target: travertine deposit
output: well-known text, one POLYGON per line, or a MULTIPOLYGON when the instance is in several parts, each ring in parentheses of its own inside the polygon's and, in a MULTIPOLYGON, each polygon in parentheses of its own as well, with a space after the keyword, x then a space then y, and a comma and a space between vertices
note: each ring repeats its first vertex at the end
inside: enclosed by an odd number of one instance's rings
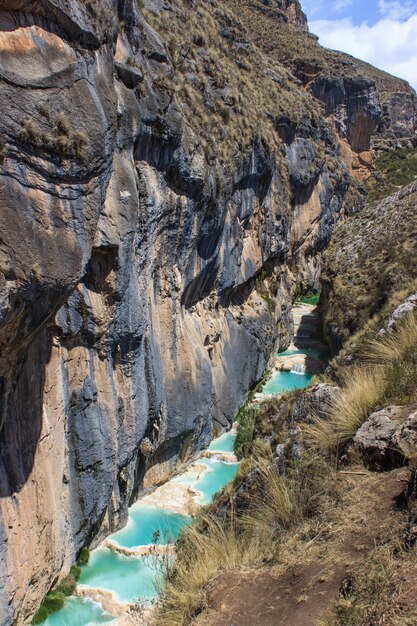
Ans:
MULTIPOLYGON (((49 587, 73 564, 81 548, 93 544, 126 521, 127 508, 143 489, 161 483, 230 423, 251 386, 261 377, 277 347, 287 347, 291 326, 289 310, 295 285, 307 290, 318 286, 321 254, 336 223, 346 214, 361 207, 362 197, 351 177, 341 142, 357 155, 369 152, 372 138, 383 140, 388 129, 407 138, 414 132, 414 93, 403 83, 392 78, 389 99, 369 77, 339 79, 339 68, 326 64, 326 81, 317 74, 312 84, 260 42, 231 1, 153 0, 1 0, 0 5, 0 550, 0 626, 27 624, 49 587), (326 115, 317 99, 326 103, 326 115)), ((253 2, 253 13, 271 21, 311 39, 298 1, 253 2)))

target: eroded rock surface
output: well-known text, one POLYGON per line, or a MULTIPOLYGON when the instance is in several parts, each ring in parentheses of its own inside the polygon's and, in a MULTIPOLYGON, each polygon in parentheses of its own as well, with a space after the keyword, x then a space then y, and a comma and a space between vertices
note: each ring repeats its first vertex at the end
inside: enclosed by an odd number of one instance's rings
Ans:
MULTIPOLYGON (((2 626, 27 624, 47 590, 74 561, 82 546, 93 544, 126 521, 127 507, 143 489, 163 482, 173 471, 209 442, 213 433, 230 425, 249 388, 259 379, 277 348, 287 347, 291 326, 289 311, 294 284, 317 287, 321 255, 338 220, 361 204, 345 163, 332 121, 325 120, 313 96, 283 67, 260 52, 225 3, 133 2, 62 0, 4 0, 0 6, 0 183, 1 187, 0 226, 0 610, 2 626)), ((305 28, 305 20, 297 1, 278 2, 283 24, 305 28)))
POLYGON ((372 467, 381 468, 389 468, 398 466, 403 463, 406 450, 402 447, 402 440, 407 448, 407 441, 415 444, 415 415, 407 419, 407 427, 404 423, 404 418, 406 410, 404 407, 391 406, 374 413, 367 419, 355 435, 354 443, 357 448, 363 455, 365 459, 372 467))

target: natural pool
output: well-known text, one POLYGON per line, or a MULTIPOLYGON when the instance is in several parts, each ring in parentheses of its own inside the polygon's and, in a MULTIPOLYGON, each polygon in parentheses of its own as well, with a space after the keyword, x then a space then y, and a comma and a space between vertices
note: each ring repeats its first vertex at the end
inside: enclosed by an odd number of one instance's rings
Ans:
POLYGON ((166 544, 177 540, 182 526, 189 524, 192 520, 190 517, 155 507, 141 505, 140 502, 131 507, 127 525, 121 530, 112 535, 111 539, 113 543, 119 546, 132 549, 136 547, 149 545, 153 543, 166 544))
POLYGON ((150 605, 158 596, 156 585, 159 574, 155 557, 141 557, 127 556, 116 553, 107 548, 98 548, 92 552, 89 563, 82 568, 82 573, 79 581, 80 585, 87 586, 94 589, 101 589, 112 591, 120 601, 129 602, 141 601, 145 605, 150 605))
MULTIPOLYGON (((92 552, 89 563, 81 568, 81 576, 79 582, 81 588, 110 591, 118 602, 141 602, 144 606, 149 605, 158 598, 157 588, 159 575, 158 557, 126 556, 115 552, 106 547, 100 547, 92 552)), ((156 543, 165 544, 177 540, 181 527, 190 523, 193 518, 153 506, 146 506, 139 501, 130 508, 127 526, 108 538, 118 547, 131 549, 156 543)), ((201 504, 208 504, 215 494, 234 478, 240 463, 229 463, 213 458, 204 458, 198 461, 198 470, 177 477, 171 480, 184 484, 201 493, 199 500, 201 504)), ((115 618, 104 611, 100 604, 84 598, 72 597, 67 600, 63 609, 52 615, 44 622, 45 626, 86 626, 117 622, 115 618)), ((232 453, 236 434, 230 431, 212 442, 209 450, 225 453, 232 453)))
MULTIPOLYGON (((98 589, 112 592, 116 600, 123 602, 140 602, 147 606, 158 598, 157 592, 159 572, 157 565, 159 557, 127 556, 114 552, 106 547, 100 547, 92 552, 89 563, 82 567, 80 585, 85 588, 98 589)), ((139 501, 130 508, 127 526, 109 537, 111 542, 122 549, 133 549, 154 543, 165 544, 176 540, 182 527, 190 523, 192 518, 178 513, 153 506, 146 506, 139 501)), ((214 495, 232 480, 238 471, 239 462, 226 462, 213 456, 199 459, 193 470, 173 478, 170 482, 183 484, 200 493, 198 500, 202 505, 210 503, 214 495)), ((109 623, 117 624, 117 619, 105 611, 101 605, 86 598, 71 597, 67 600, 63 609, 51 616, 44 622, 45 626, 90 626, 109 623)), ((263 387, 262 393, 278 395, 293 389, 300 389, 309 385, 314 376, 307 374, 301 374, 291 371, 277 371, 263 387)), ((236 436, 235 432, 229 432, 214 440, 208 448, 211 453, 232 454, 236 436)), ((304 355, 321 358, 323 354, 314 348, 302 350, 292 348, 278 356, 304 355)))
POLYGON ((47 626, 91 626, 101 624, 108 624, 114 621, 114 617, 105 612, 100 604, 93 601, 94 600, 75 597, 71 597, 67 599, 64 608, 60 611, 51 615, 44 623, 47 626))
POLYGON ((313 377, 311 374, 300 374, 295 372, 281 371, 276 371, 268 382, 265 384, 261 392, 266 395, 277 394, 281 394, 287 391, 297 389, 302 389, 309 385, 313 377))
POLYGON ((234 449, 234 444, 236 437, 235 433, 233 431, 229 431, 218 438, 214 439, 211 443, 208 449, 211 451, 229 453, 233 453, 234 449))

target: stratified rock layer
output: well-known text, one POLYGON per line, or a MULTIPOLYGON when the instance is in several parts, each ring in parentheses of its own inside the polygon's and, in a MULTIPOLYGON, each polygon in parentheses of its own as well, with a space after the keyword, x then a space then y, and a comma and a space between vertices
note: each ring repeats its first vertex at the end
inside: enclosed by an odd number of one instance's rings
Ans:
MULTIPOLYGON (((286 347, 291 325, 288 313, 294 285, 318 286, 321 254, 338 219, 361 204, 343 160, 333 124, 324 120, 313 97, 282 67, 262 56, 238 21, 221 3, 150 2, 143 14, 136 2, 45 0, 31 2, 6 0, 0 3, 0 182, 1 186, 0 293, 0 626, 27 624, 49 587, 70 567, 83 545, 89 545, 125 522, 128 506, 144 488, 158 484, 209 442, 213 432, 228 427, 251 386, 259 379, 277 347, 286 347)), ((278 2, 282 22, 306 29, 305 19, 297 2, 278 2)))

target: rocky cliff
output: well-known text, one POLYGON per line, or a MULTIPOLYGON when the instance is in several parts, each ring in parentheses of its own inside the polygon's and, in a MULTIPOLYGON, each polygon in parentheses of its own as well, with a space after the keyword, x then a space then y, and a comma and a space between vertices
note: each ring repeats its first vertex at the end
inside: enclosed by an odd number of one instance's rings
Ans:
MULTIPOLYGON (((291 322, 288 313, 295 285, 311 288, 318 285, 321 254, 338 219, 362 203, 350 177, 333 121, 326 119, 317 100, 270 50, 265 49, 236 15, 233 2, 154 1, 76 0, 2 0, 0 7, 0 174, 1 180, 0 299, 0 534, 0 612, 2 626, 28 623, 45 592, 74 561, 80 550, 124 523, 128 506, 143 489, 161 482, 232 421, 249 388, 259 379, 277 345, 285 346, 291 322)), ((263 3, 262 19, 272 20, 277 10, 279 28, 306 30, 306 21, 297 1, 263 3)), ((372 118, 374 102, 365 98, 363 107, 372 118)))
POLYGON ((326 118, 334 127, 340 140, 343 157, 356 178, 362 181, 368 177, 372 169, 375 151, 415 146, 417 122, 416 112, 417 106, 415 91, 407 83, 346 54, 324 48, 320 45, 316 36, 309 32, 298 2, 283 3, 259 0, 226 0, 228 4, 245 25, 253 41, 271 58, 286 66, 308 91, 323 104, 326 118), (287 17, 287 22, 279 18, 284 10, 287 17), (273 13, 276 19, 270 19, 273 13))
POLYGON ((417 183, 414 182, 381 201, 348 218, 345 223, 336 229, 330 245, 325 253, 321 278, 323 288, 321 302, 323 314, 324 332, 334 353, 338 352, 345 342, 354 334, 371 326, 380 328, 397 305, 401 304, 417 287, 417 263, 416 253, 417 225, 416 209, 417 193, 417 183))

